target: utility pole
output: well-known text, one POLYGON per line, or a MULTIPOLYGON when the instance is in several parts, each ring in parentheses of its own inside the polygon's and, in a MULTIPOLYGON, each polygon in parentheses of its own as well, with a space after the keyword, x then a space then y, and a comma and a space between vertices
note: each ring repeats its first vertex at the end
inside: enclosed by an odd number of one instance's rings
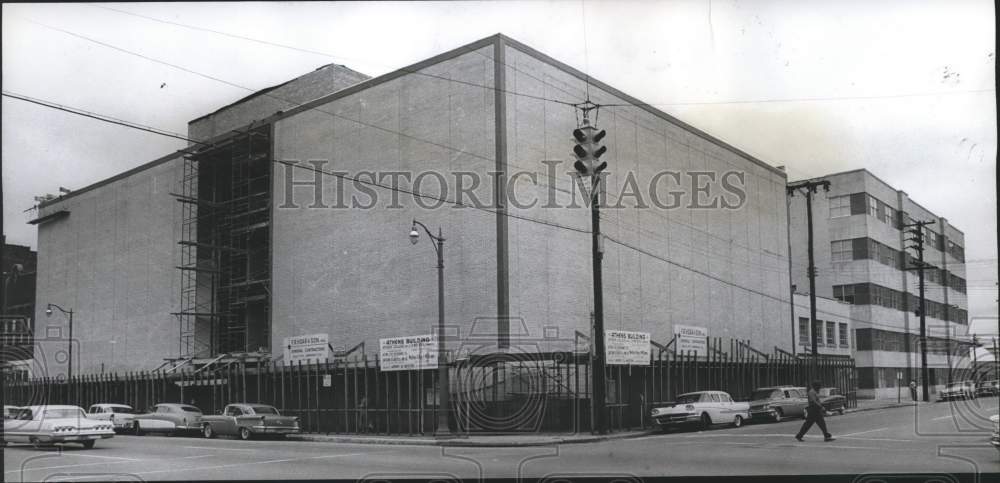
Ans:
POLYGON ((949 304, 945 304, 944 307, 945 312, 944 316, 945 320, 946 336, 946 342, 945 346, 946 350, 947 372, 947 380, 948 384, 952 384, 952 360, 951 355, 952 343, 950 321, 951 309, 960 309, 959 305, 949 304))
POLYGON ((814 241, 812 207, 812 194, 817 193, 817 187, 823 187, 824 191, 828 193, 830 186, 830 181, 825 180, 821 181, 805 181, 788 185, 786 189, 788 195, 793 197, 796 191, 805 193, 807 212, 808 261, 807 274, 809 278, 810 322, 812 360, 811 367, 811 379, 815 379, 818 374, 818 338, 815 277, 817 272, 814 259, 814 241))
POLYGON ((927 364, 926 310, 925 303, 925 286, 924 271, 927 265, 924 261, 924 240, 923 227, 935 223, 934 221, 918 221, 903 226, 909 228, 908 232, 913 236, 907 239, 915 244, 907 246, 917 251, 918 257, 917 261, 910 260, 913 266, 904 268, 908 270, 918 270, 919 306, 917 313, 920 318, 920 333, 919 337, 921 353, 922 398, 924 402, 929 402, 929 374, 927 364))
POLYGON ((592 257, 594 298, 593 345, 594 349, 592 357, 592 386, 593 430, 600 434, 607 433, 605 402, 606 382, 605 366, 606 367, 604 336, 603 310, 602 263, 603 258, 599 214, 601 173, 607 167, 607 163, 598 160, 608 149, 599 143, 606 136, 606 131, 598 129, 590 123, 589 112, 600 107, 588 101, 579 107, 583 113, 582 124, 572 132, 576 143, 573 149, 576 159, 574 167, 581 177, 591 178, 590 200, 592 229, 592 257))

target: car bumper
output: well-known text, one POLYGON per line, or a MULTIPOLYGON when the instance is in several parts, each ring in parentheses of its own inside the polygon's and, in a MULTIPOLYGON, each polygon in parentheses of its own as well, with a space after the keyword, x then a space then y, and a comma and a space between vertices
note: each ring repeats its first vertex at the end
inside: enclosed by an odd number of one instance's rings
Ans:
POLYGON ((112 432, 94 432, 92 433, 88 433, 68 434, 64 435, 58 434, 40 434, 35 436, 39 442, 50 443, 76 442, 112 438, 115 434, 112 432))
POLYGON ((990 442, 993 446, 999 450, 1000 450, 1000 434, 998 434, 993 436, 990 442))
POLYGON ((297 434, 301 432, 301 429, 298 427, 290 427, 268 426, 253 426, 251 428, 254 433, 263 434, 297 434))
POLYGON ((750 415, 751 419, 770 419, 776 417, 776 411, 773 409, 761 409, 757 410, 751 410, 750 415))

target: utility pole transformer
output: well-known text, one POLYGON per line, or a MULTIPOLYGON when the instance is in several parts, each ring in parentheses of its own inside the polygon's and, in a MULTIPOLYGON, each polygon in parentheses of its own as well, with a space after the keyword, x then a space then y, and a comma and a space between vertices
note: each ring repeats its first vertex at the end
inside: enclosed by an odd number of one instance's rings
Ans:
POLYGON ((592 372, 592 386, 593 430, 600 434, 605 434, 607 430, 605 369, 606 365, 603 316, 602 251, 599 210, 601 173, 607 166, 607 162, 602 162, 598 159, 608 150, 599 143, 606 135, 605 130, 599 130, 589 122, 589 112, 599 107, 589 101, 580 107, 583 112, 582 124, 572 132, 576 144, 573 149, 576 159, 574 167, 581 177, 591 178, 590 200, 592 227, 592 256, 594 299, 592 372))
POLYGON ((808 240, 807 244, 808 260, 807 274, 809 278, 810 324, 812 361, 810 379, 815 379, 818 375, 818 338, 815 277, 817 273, 814 257, 814 241, 812 207, 812 194, 817 193, 817 187, 823 187, 824 191, 828 193, 830 186, 830 181, 825 180, 821 181, 807 181, 791 184, 786 187, 788 196, 794 196, 795 192, 802 190, 806 199, 808 240))
POLYGON ((912 236, 909 240, 914 244, 906 246, 917 251, 918 259, 915 261, 911 260, 912 266, 904 269, 918 271, 919 306, 916 312, 920 319, 920 332, 919 336, 921 355, 922 401, 929 402, 929 373, 927 365, 927 345, 926 322, 925 287, 924 271, 928 265, 924 262, 924 238, 923 227, 936 222, 930 221, 917 221, 903 226, 912 236))

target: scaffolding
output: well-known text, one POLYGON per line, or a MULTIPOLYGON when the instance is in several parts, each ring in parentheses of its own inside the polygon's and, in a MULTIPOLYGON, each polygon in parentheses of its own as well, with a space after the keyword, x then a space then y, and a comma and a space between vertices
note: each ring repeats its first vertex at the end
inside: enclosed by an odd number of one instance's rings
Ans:
POLYGON ((265 127, 237 134, 227 142, 183 158, 180 193, 173 194, 182 207, 180 250, 180 311, 174 313, 179 323, 179 356, 175 361, 214 357, 222 354, 270 351, 270 235, 271 177, 270 131, 265 127))

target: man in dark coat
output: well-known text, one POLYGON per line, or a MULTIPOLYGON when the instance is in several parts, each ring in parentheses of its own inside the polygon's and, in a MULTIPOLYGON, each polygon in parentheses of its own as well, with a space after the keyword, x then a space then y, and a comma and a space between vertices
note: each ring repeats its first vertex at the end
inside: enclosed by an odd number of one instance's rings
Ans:
POLYGON ((828 432, 825 422, 824 417, 825 410, 818 395, 818 391, 822 387, 820 381, 814 381, 808 393, 808 403, 806 419, 801 428, 795 437, 800 442, 807 431, 811 428, 814 423, 820 428, 824 435, 824 441, 832 441, 836 439, 828 432))

